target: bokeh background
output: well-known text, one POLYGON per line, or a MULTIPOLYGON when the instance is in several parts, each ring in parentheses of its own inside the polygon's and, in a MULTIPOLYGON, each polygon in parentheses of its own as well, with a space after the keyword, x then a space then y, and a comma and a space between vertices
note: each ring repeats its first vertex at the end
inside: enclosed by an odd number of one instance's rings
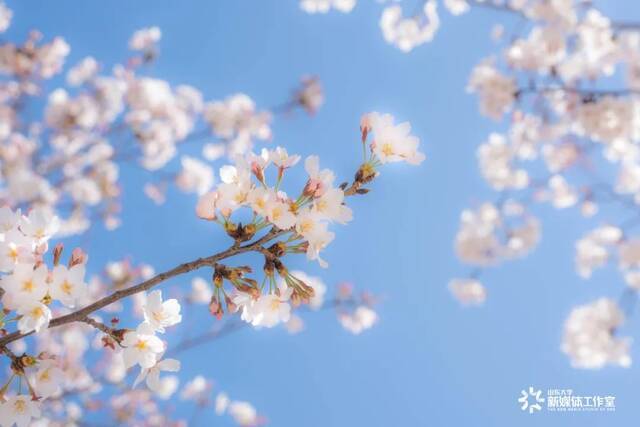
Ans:
MULTIPOLYGON (((325 254, 331 268, 324 270, 300 257, 288 265, 322 277, 331 288, 345 280, 381 296, 379 325, 358 337, 346 333, 328 311, 306 315, 306 331, 293 337, 282 328, 258 331, 246 330, 182 354, 182 382, 203 373, 234 398, 251 401, 273 426, 443 426, 466 425, 511 426, 634 425, 638 414, 638 369, 608 368, 596 371, 574 370, 560 350, 562 324, 573 306, 604 296, 618 297, 624 285, 613 269, 597 272, 590 281, 579 279, 573 268, 574 241, 600 220, 575 220, 575 213, 536 209, 543 222, 543 240, 530 257, 484 272, 481 279, 488 289, 488 300, 482 308, 461 308, 446 289, 449 279, 470 273, 454 256, 453 242, 461 209, 496 197, 480 179, 476 163, 475 148, 493 131, 504 127, 479 116, 475 99, 464 91, 471 67, 496 49, 489 35, 493 24, 518 25, 510 16, 480 10, 456 19, 441 9, 442 27, 434 41, 406 55, 385 43, 378 26, 381 5, 372 0, 362 0, 351 14, 306 15, 294 0, 208 0, 183 2, 152 0, 95 2, 83 1, 8 0, 16 16, 6 38, 22 40, 30 29, 38 28, 47 38, 60 34, 71 46, 69 65, 91 54, 108 69, 127 56, 127 41, 134 30, 155 24, 162 29, 161 54, 150 73, 173 84, 186 83, 201 89, 207 99, 219 99, 239 91, 249 94, 262 109, 282 103, 303 74, 319 75, 326 91, 326 103, 313 119, 301 114, 276 119, 273 142, 301 155, 320 154, 324 166, 334 169, 339 177, 350 178, 360 159, 358 122, 362 113, 377 110, 410 122, 428 157, 421 167, 387 166, 368 196, 352 200, 356 220, 336 231, 337 237, 325 254), (529 387, 571 389, 578 395, 616 395, 616 413, 525 413, 517 403, 521 388, 529 387)), ((193 216, 195 198, 171 190, 166 205, 157 207, 143 195, 142 186, 151 176, 126 165, 122 171, 126 185, 122 228, 110 233, 98 226, 80 242, 90 252, 89 272, 98 272, 106 262, 126 256, 152 265, 159 271, 227 246, 227 241, 219 230, 193 216)), ((640 2, 613 0, 596 2, 611 17, 640 20, 640 2)), ((212 410, 199 414, 198 426, 227 425, 231 420, 215 417, 212 410)), ((196 329, 213 320, 204 313, 187 313, 185 321, 196 329)), ((188 417, 194 405, 175 399, 167 403, 188 417)), ((622 332, 633 336, 640 323, 633 317, 622 332)), ((190 277, 172 281, 172 285, 190 286, 190 277)), ((631 357, 640 355, 634 345, 631 357)))

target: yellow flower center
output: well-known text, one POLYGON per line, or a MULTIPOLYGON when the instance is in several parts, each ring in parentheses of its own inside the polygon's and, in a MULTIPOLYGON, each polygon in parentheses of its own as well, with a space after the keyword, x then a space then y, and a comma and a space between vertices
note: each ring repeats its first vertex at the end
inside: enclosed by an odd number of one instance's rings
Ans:
POLYGON ((321 200, 323 199, 316 201, 316 210, 320 212, 325 211, 328 205, 328 204, 326 200, 321 200))
POLYGON ((33 318, 39 318, 43 316, 45 314, 40 306, 36 306, 30 313, 30 316, 33 318))
POLYGON ((387 156, 390 156, 394 154, 393 146, 391 144, 387 143, 382 146, 382 153, 387 156))
POLYGON ((27 405, 25 401, 21 399, 15 401, 14 406, 15 412, 19 413, 20 414, 24 413, 26 411, 26 407, 27 405))
POLYGON ((70 296, 73 288, 73 285, 66 280, 61 284, 61 289, 63 292, 64 293, 70 296))
POLYGON ((247 194, 244 192, 238 192, 235 194, 234 201, 237 203, 242 203, 245 201, 247 194))
POLYGON ((139 350, 143 350, 147 348, 147 342, 144 340, 138 340, 138 341, 135 345, 135 347, 139 350))
POLYGON ((26 292, 33 292, 35 286, 32 279, 29 279, 23 282, 22 290, 26 292))
POLYGON ((277 298, 273 300, 270 305, 271 310, 275 311, 279 309, 280 302, 277 298))
POLYGON ((313 228, 313 221, 308 220, 304 220, 300 225, 300 229, 301 233, 305 233, 311 231, 313 228))
POLYGON ((18 255, 18 250, 16 246, 12 245, 11 245, 9 249, 8 255, 9 259, 10 257, 14 263, 17 261, 18 255))
POLYGON ((46 371, 41 372, 43 373, 39 376, 39 380, 44 382, 48 382, 50 380, 50 376, 49 369, 44 370, 46 371))
POLYGON ((164 313, 161 311, 154 311, 152 314, 153 318, 157 321, 159 322, 163 321, 166 317, 164 313))
POLYGON ((271 214, 272 220, 278 220, 282 215, 282 211, 279 207, 272 209, 272 216, 271 214))

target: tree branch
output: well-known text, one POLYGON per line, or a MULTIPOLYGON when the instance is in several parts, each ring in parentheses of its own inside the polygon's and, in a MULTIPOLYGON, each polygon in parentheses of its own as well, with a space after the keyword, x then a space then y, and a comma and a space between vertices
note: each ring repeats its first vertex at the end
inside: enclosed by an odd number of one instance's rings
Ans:
MULTIPOLYGON (((207 266, 213 267, 221 260, 240 254, 257 250, 263 244, 287 232, 289 230, 282 230, 272 229, 269 233, 253 243, 244 246, 232 247, 226 250, 208 257, 199 259, 181 264, 167 271, 160 273, 153 277, 134 286, 124 289, 116 291, 109 295, 75 312, 55 318, 49 323, 49 328, 58 327, 70 323, 80 321, 87 323, 87 316, 92 313, 105 307, 117 301, 140 292, 146 291, 163 282, 169 279, 192 271, 207 266)), ((0 339, 0 348, 12 342, 30 335, 34 333, 33 331, 27 333, 13 332, 0 339)))
POLYGON ((534 86, 520 88, 516 93, 516 96, 527 94, 550 94, 563 92, 570 93, 584 97, 601 97, 605 96, 620 97, 636 95, 640 95, 640 90, 628 88, 624 89, 584 89, 565 86, 542 86, 532 85, 534 86))
MULTIPOLYGON (((48 327, 52 328, 75 322, 84 322, 96 327, 92 322, 99 323, 87 318, 90 314, 129 296, 148 290, 169 279, 207 266, 213 267, 220 261, 242 253, 253 252, 262 252, 264 244, 279 236, 291 231, 278 229, 274 227, 265 235, 252 243, 242 246, 236 244, 225 250, 211 256, 184 263, 131 287, 117 291, 75 312, 52 319, 48 327)), ((4 348, 8 344, 33 334, 35 332, 21 333, 17 331, 0 338, 0 348, 4 348)), ((345 196, 357 195, 362 183, 357 178, 344 192, 345 196)))

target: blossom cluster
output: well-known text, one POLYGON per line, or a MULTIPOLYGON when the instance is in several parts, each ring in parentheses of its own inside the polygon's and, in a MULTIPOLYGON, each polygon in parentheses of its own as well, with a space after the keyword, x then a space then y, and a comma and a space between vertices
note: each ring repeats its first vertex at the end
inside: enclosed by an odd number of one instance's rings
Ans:
MULTIPOLYGON (((408 123, 395 124, 392 116, 373 113, 364 115, 361 122, 362 143, 365 148, 364 160, 351 186, 346 183, 336 186, 334 173, 328 169, 321 169, 318 156, 309 156, 303 161, 307 177, 305 185, 292 197, 282 190, 287 172, 301 161, 300 155, 290 155, 282 146, 271 150, 263 149, 259 155, 252 152, 245 156, 237 156, 234 165, 223 166, 220 170, 221 183, 212 191, 202 195, 196 207, 196 213, 199 217, 219 224, 239 244, 250 240, 264 229, 270 227, 270 232, 288 235, 287 239, 273 243, 270 247, 258 248, 265 255, 264 276, 261 284, 246 275, 252 271, 247 267, 234 268, 218 265, 214 274, 215 293, 211 296, 210 311, 220 318, 224 312, 224 304, 232 312, 240 311, 243 320, 257 327, 271 327, 290 320, 291 304, 306 302, 312 304, 320 290, 310 281, 289 272, 280 259, 286 253, 305 253, 309 260, 317 260, 323 268, 329 264, 321 258, 321 253, 336 236, 328 227, 333 223, 345 224, 352 219, 352 210, 345 205, 345 195, 366 193, 362 186, 375 178, 379 166, 386 163, 404 161, 411 164, 420 164, 425 156, 418 151, 419 140, 410 134, 411 127, 408 123), (234 222, 243 213, 248 222, 234 222), (226 281, 233 287, 228 293, 224 286, 226 281)), ((363 307, 355 317, 344 317, 343 324, 371 326, 376 316, 363 307)), ((359 330, 360 326, 351 326, 351 330, 359 330)))
POLYGON ((48 247, 48 241, 59 228, 59 221, 45 211, 36 209, 30 211, 27 216, 3 206, 0 210, 0 220, 2 224, 2 233, 0 233, 0 244, 1 248, 0 269, 5 274, 0 280, 0 285, 3 291, 2 302, 5 312, 15 311, 18 319, 17 327, 21 333, 39 332, 47 328, 51 317, 50 304, 56 301, 69 308, 74 308, 86 293, 84 255, 79 251, 73 253, 67 266, 60 264, 61 251, 59 246, 54 253, 54 267, 49 269, 44 260, 48 247))
MULTIPOLYGON (((86 256, 81 250, 74 250, 67 265, 60 264, 63 248, 59 244, 53 251, 53 268, 47 267, 46 258, 50 238, 58 231, 59 220, 43 209, 33 209, 26 215, 3 206, 0 210, 0 270, 3 274, 0 279, 0 292, 3 311, 0 315, 0 324, 3 334, 7 333, 6 327, 15 322, 19 332, 26 334, 34 332, 40 334, 46 330, 52 317, 52 307, 59 304, 58 310, 68 310, 85 303, 87 292, 87 286, 84 281, 86 256)), ((0 390, 0 417, 5 425, 25 426, 40 415, 39 399, 45 399, 57 393, 61 382, 61 370, 56 360, 44 353, 37 358, 26 356, 14 359, 12 367, 14 374, 0 390), (7 393, 15 374, 24 378, 30 395, 7 393)))
POLYGON ((606 298, 602 298, 592 303, 575 308, 569 316, 564 327, 562 351, 569 355, 574 366, 581 368, 600 368, 608 364, 613 364, 625 367, 630 366, 631 362, 629 351, 631 342, 630 338, 620 338, 615 335, 616 329, 622 325, 625 317, 615 301, 606 298))
POLYGON ((300 7, 306 12, 311 14, 318 13, 328 13, 332 8, 343 13, 347 13, 351 11, 355 6, 357 0, 300 0, 300 7))
POLYGON ((477 157, 481 176, 491 189, 500 193, 495 202, 483 202, 478 209, 464 211, 455 242, 455 249, 459 259, 472 267, 468 277, 453 280, 449 285, 454 296, 465 304, 481 304, 487 296, 480 278, 484 269, 505 260, 532 252, 541 235, 541 223, 533 215, 538 206, 548 206, 556 210, 575 210, 590 223, 589 231, 576 240, 574 261, 577 274, 584 279, 595 277, 594 271, 616 261, 624 283, 620 304, 613 299, 602 299, 574 310, 566 322, 563 351, 570 356, 573 367, 598 368, 610 364, 629 366, 630 341, 617 339, 613 332, 625 322, 622 307, 628 293, 635 295, 639 284, 640 247, 634 234, 640 190, 639 155, 637 144, 640 140, 639 101, 637 94, 640 37, 635 26, 620 26, 591 5, 573 1, 485 2, 460 0, 444 2, 452 13, 463 13, 475 8, 497 9, 512 15, 523 23, 520 31, 505 35, 504 26, 494 28, 493 35, 501 53, 484 58, 470 73, 467 89, 478 97, 479 111, 505 130, 493 132, 478 148, 477 157), (519 227, 504 226, 504 207, 515 203, 523 216, 519 227), (634 216, 629 220, 619 221, 613 216, 625 210, 634 216), (605 203, 623 208, 618 212, 610 210, 605 203), (613 76, 621 88, 611 88, 613 76))
POLYGON ((147 294, 142 308, 144 315, 144 322, 140 323, 134 331, 126 331, 120 343, 122 347, 124 365, 126 369, 136 365, 140 365, 141 371, 135 381, 134 386, 146 379, 147 386, 152 390, 160 394, 169 387, 173 387, 174 382, 167 378, 160 379, 160 371, 176 372, 180 369, 180 362, 174 359, 161 359, 166 349, 165 344, 155 333, 165 333, 165 328, 181 323, 180 305, 176 299, 162 300, 161 291, 157 290, 147 294))
MULTIPOLYGON (((0 202, 11 207, 38 206, 53 212, 61 219, 59 236, 81 234, 88 230, 94 221, 101 220, 109 230, 120 226, 122 182, 121 164, 131 163, 153 173, 144 192, 157 203, 163 202, 168 184, 174 184, 182 192, 203 194, 213 186, 213 161, 225 156, 249 153, 255 141, 269 142, 274 113, 257 108, 254 100, 241 92, 220 100, 207 100, 197 88, 186 84, 172 85, 168 81, 146 75, 147 66, 157 60, 162 33, 158 27, 148 27, 135 32, 129 41, 130 57, 110 67, 89 55, 66 69, 66 84, 47 91, 64 71, 71 48, 60 36, 46 42, 44 35, 34 31, 23 44, 0 42, 0 74, 4 77, 0 92, 0 137, 3 142, 0 152, 0 202), (180 156, 180 145, 196 140, 202 144, 201 156, 180 156), (22 108, 26 101, 37 96, 46 99, 40 115, 22 108), (182 170, 172 171, 179 156, 182 170)), ((306 76, 287 104, 287 111, 300 107, 312 115, 323 102, 322 88, 316 77, 306 76)), ((13 13, 2 3, 0 10, 0 31, 7 30, 13 13)))
MULTIPOLYGON (((222 391, 210 402, 211 381, 199 376, 180 387, 180 362, 174 355, 216 337, 216 333, 249 324, 257 328, 281 326, 291 333, 300 333, 305 324, 296 309, 303 304, 313 311, 332 307, 341 326, 352 335, 361 334, 378 323, 374 297, 365 292, 357 294, 349 284, 338 285, 334 298, 328 300, 329 288, 320 278, 284 266, 285 255, 300 253, 326 267, 323 252, 335 237, 333 225, 348 223, 354 217, 344 198, 367 193, 382 164, 400 162, 416 165, 425 160, 409 123, 397 123, 390 114, 370 113, 362 117, 358 141, 363 147, 363 159, 351 183, 338 181, 332 170, 321 167, 319 157, 291 155, 282 147, 255 149, 254 145, 272 141, 275 116, 301 109, 313 116, 325 101, 319 78, 306 75, 283 105, 263 108, 246 94, 236 93, 219 100, 208 100, 200 90, 188 84, 175 84, 151 74, 148 67, 159 58, 162 31, 154 25, 134 32, 128 43, 130 54, 117 64, 106 64, 88 55, 69 67, 66 63, 72 48, 59 36, 50 40, 35 30, 22 43, 0 42, 0 140, 0 328, 0 354, 7 363, 7 378, 0 386, 0 425, 83 425, 87 414, 105 415, 117 425, 183 426, 161 402, 176 395, 201 407, 211 404, 218 415, 228 414, 239 426, 258 426, 266 420, 249 402, 231 399, 222 391), (151 177, 143 192, 158 205, 165 201, 168 185, 199 196, 196 215, 220 225, 234 241, 229 249, 158 274, 147 264, 135 264, 127 258, 107 263, 102 273, 85 278, 89 256, 77 247, 63 263, 64 244, 50 245, 51 238, 85 234, 98 218, 110 231, 120 226, 121 196, 126 179, 121 176, 122 163, 141 168, 151 177), (183 323, 183 303, 206 305, 210 314, 220 319, 225 312, 238 313, 197 336, 170 344, 166 332, 183 323), (198 268, 212 268, 212 280, 194 279, 190 292, 156 289, 160 283, 198 268), (228 265, 228 258, 252 251, 265 258, 261 283, 251 277, 253 267, 228 265), (297 185, 288 181, 290 168, 303 163, 307 177, 297 185), (201 143, 200 154, 181 155, 181 146, 194 141, 201 143), (215 162, 225 156, 234 163, 218 168, 215 162), (23 107, 31 99, 39 109, 23 107)), ((415 22, 387 14, 385 36, 402 46, 416 44, 411 38, 429 39, 439 24, 432 1, 424 9, 425 16, 415 22)), ((357 0, 303 0, 300 5, 306 12, 351 11, 357 0)), ((0 3, 0 33, 8 29, 14 13, 0 3)))
MULTIPOLYGON (((404 52, 409 52, 418 46, 433 40, 440 26, 440 19, 437 12, 437 0, 425 0, 416 13, 410 16, 403 16, 403 5, 396 3, 385 6, 379 21, 379 25, 385 41, 404 52)), ((356 0, 300 0, 300 8, 308 14, 326 13, 333 9, 345 13, 351 12, 356 5, 356 0)), ((445 5, 452 13, 457 14, 463 11, 464 6, 460 0, 446 0, 445 5)))

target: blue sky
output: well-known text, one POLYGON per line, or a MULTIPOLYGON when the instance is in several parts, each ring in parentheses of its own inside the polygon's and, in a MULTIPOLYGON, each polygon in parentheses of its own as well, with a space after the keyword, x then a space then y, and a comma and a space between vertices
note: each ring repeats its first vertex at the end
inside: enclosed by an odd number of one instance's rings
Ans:
MULTIPOLYGON (((498 125, 479 116, 475 99, 464 92, 471 67, 495 50, 488 36, 494 21, 510 24, 507 16, 481 11, 456 19, 442 11, 442 27, 433 42, 405 55, 385 43, 377 25, 381 7, 375 1, 361 0, 353 13, 312 16, 301 13, 295 0, 232 0, 176 2, 152 0, 98 2, 29 0, 8 2, 16 17, 7 38, 20 39, 34 27, 49 37, 60 34, 71 44, 70 64, 90 54, 108 66, 124 58, 129 35, 140 27, 156 25, 162 29, 161 54, 151 73, 174 84, 187 83, 200 88, 209 100, 244 91, 265 107, 280 104, 304 73, 320 75, 326 92, 326 103, 314 119, 301 114, 276 121, 274 142, 303 155, 316 154, 341 177, 351 178, 360 158, 358 123, 362 113, 378 110, 411 122, 428 158, 420 167, 387 166, 368 196, 353 200, 354 222, 336 231, 337 237, 325 255, 332 267, 325 271, 299 257, 289 265, 323 277, 330 286, 346 280, 385 297, 379 308, 381 320, 375 329, 354 338, 341 329, 330 312, 308 315, 306 332, 292 337, 282 330, 244 331, 182 355, 184 379, 203 372, 233 397, 250 401, 276 426, 370 426, 485 425, 554 426, 629 425, 637 416, 638 369, 607 368, 599 371, 573 370, 560 350, 562 324, 572 307, 604 295, 617 297, 624 287, 616 271, 598 272, 589 282, 578 278, 573 269, 574 240, 600 220, 575 221, 575 212, 555 212, 543 207, 536 210, 543 222, 543 241, 527 259, 507 264, 482 275, 490 293, 483 308, 461 309, 445 288, 449 279, 469 271, 455 259, 452 245, 461 209, 496 197, 480 179, 474 150, 498 125), (528 387, 572 389, 578 394, 616 395, 616 413, 525 414, 516 403, 521 389, 528 387)), ((89 239, 90 270, 97 271, 107 262, 128 255, 161 270, 227 246, 219 231, 193 217, 194 198, 172 192, 166 205, 158 207, 141 195, 145 173, 125 168, 124 225, 110 234, 97 227, 89 239)), ((640 7, 618 4, 598 3, 621 18, 640 17, 640 7)), ((225 425, 227 420, 203 421, 199 425, 225 425)), ((637 318, 629 320, 628 333, 640 326, 637 318)), ((189 286, 189 278, 174 280, 173 284, 189 286)), ((190 407, 174 402, 180 412, 189 413, 190 407)), ((636 345, 631 356, 640 356, 636 345)))

